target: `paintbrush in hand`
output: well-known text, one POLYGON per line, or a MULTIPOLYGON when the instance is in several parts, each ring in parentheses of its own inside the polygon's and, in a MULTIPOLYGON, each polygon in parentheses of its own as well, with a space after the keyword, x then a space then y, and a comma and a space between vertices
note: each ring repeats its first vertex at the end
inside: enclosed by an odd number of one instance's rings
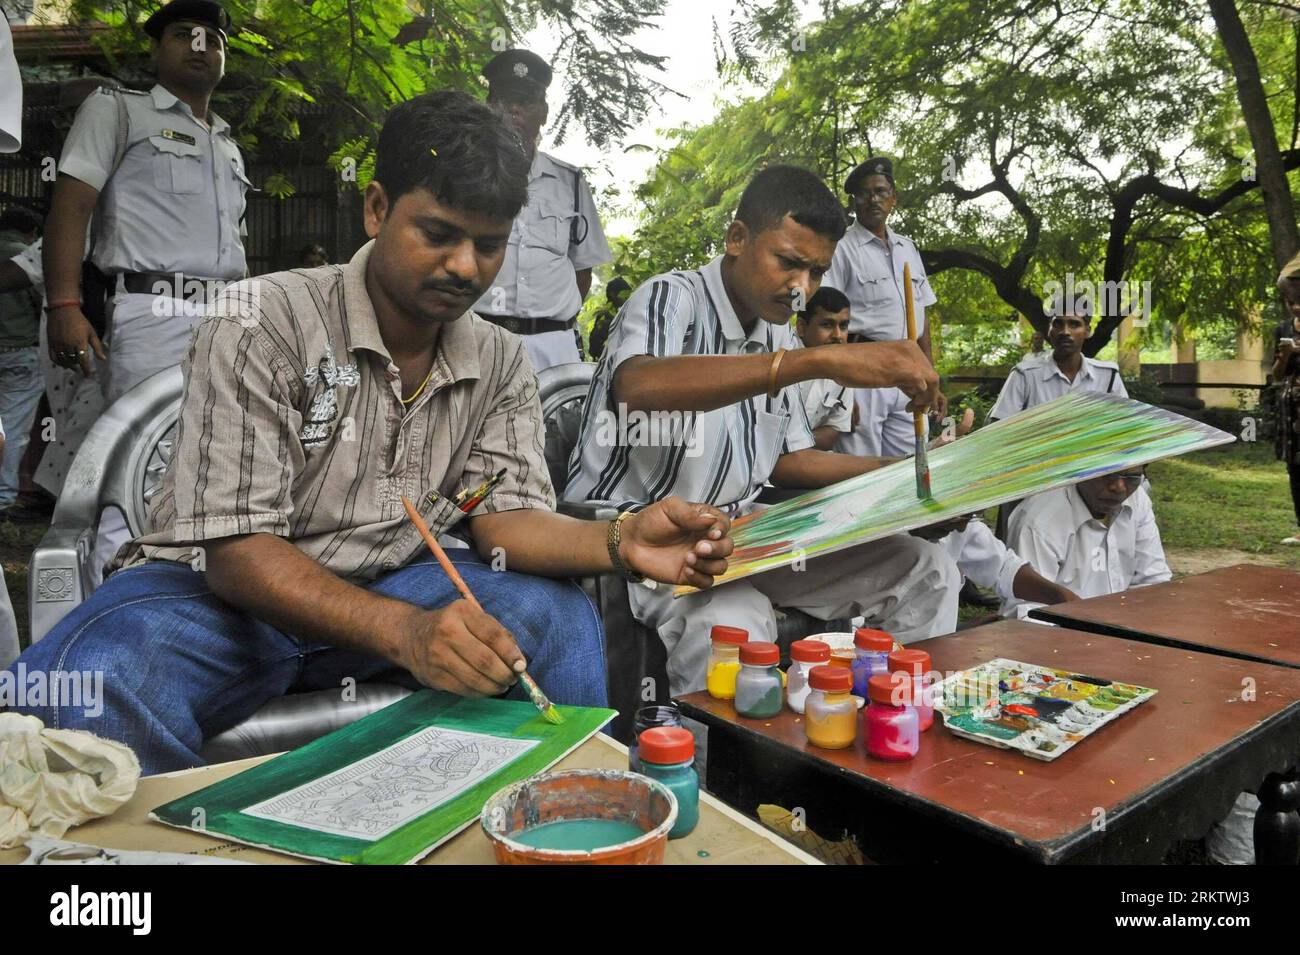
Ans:
MULTIPOLYGON (((481 612, 485 612, 435 538, 411 502, 403 496, 401 500, 408 516, 423 538, 428 547, 459 592, 472 606, 481 612)), ((564 718, 526 671, 522 671, 518 675, 530 698, 547 722, 554 724, 562 723, 564 718)))
MULTIPOLYGON (((926 412, 918 411, 914 413, 915 437, 915 452, 914 459, 916 475, 916 486, 918 498, 923 500, 932 498, 932 494, 927 452, 928 430, 928 422, 926 412)), ((905 311, 908 339, 917 342, 917 333, 910 267, 910 263, 904 263, 904 274, 903 278, 905 311)))

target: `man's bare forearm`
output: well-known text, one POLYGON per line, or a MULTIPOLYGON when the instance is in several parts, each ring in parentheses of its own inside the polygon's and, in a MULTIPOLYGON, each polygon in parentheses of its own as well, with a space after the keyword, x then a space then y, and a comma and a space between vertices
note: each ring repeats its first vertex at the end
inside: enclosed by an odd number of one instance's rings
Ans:
POLYGON ((877 469, 901 459, 850 455, 811 449, 784 454, 779 458, 770 478, 775 486, 787 488, 813 488, 824 487, 877 469))
MULTIPOLYGON (((619 367, 614 380, 615 398, 630 410, 651 411, 709 411, 728 406, 757 395, 767 393, 774 356, 771 352, 749 355, 676 356, 661 358, 646 356, 628 359, 619 367)), ((786 352, 778 369, 778 387, 828 375, 822 367, 821 356, 812 349, 798 349, 786 352)))
POLYGON ((203 548, 208 585, 220 599, 291 635, 374 654, 399 663, 398 635, 412 614, 421 611, 413 605, 373 593, 332 573, 288 541, 270 534, 261 533, 204 542, 198 546, 203 548))
POLYGON ((98 192, 89 185, 69 176, 59 175, 47 220, 42 252, 46 297, 51 302, 80 300, 81 265, 85 254, 86 230, 98 198, 98 192))
POLYGON ((503 569, 542 576, 563 578, 607 573, 613 566, 606 546, 608 523, 604 521, 586 521, 543 510, 512 510, 472 517, 470 523, 479 554, 485 560, 491 561, 498 556, 505 560, 503 569))

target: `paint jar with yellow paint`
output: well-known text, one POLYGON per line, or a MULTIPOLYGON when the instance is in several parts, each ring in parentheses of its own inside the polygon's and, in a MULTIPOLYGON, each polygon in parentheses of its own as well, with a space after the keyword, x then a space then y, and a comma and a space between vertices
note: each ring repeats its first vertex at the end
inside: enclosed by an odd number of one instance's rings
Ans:
POLYGON ((716 625, 711 628, 711 647, 706 676, 706 689, 713 698, 721 700, 734 700, 736 693, 736 679, 740 669, 739 650, 741 646, 749 641, 748 630, 726 626, 716 625))
POLYGON ((857 725, 857 705, 850 693, 853 675, 849 669, 827 665, 813 667, 809 676, 810 693, 805 703, 805 732, 809 742, 815 746, 827 749, 841 749, 851 747, 856 739, 857 725))

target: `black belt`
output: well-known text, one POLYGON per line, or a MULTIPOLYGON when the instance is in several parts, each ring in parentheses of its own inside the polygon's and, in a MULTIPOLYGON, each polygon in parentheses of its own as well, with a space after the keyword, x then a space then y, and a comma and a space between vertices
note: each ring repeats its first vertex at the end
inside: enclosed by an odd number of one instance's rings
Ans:
POLYGON ((123 287, 128 293, 165 294, 169 297, 180 298, 187 301, 201 303, 207 301, 209 289, 216 293, 218 286, 223 287, 231 283, 218 280, 197 278, 176 273, 128 272, 122 273, 123 287), (166 287, 167 292, 161 293, 155 291, 159 285, 166 287))
POLYGON ((505 316, 499 316, 477 313, 484 319, 514 334, 521 335, 529 335, 570 330, 576 326, 573 318, 565 321, 505 316))

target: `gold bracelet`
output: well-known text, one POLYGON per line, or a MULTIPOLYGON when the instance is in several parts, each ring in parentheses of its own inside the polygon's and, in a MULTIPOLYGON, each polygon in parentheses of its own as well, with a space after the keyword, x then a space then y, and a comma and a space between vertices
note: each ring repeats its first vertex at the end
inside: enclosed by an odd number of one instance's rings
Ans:
POLYGON ((782 348, 776 353, 770 366, 769 374, 768 395, 769 398, 775 399, 779 392, 777 385, 777 377, 779 367, 783 358, 786 353, 786 349, 782 348))
POLYGON ((619 552, 619 547, 621 543, 621 527, 623 522, 632 516, 632 512, 626 511, 610 522, 607 533, 607 546, 613 569, 628 581, 638 583, 645 580, 644 575, 637 573, 624 562, 619 552))

